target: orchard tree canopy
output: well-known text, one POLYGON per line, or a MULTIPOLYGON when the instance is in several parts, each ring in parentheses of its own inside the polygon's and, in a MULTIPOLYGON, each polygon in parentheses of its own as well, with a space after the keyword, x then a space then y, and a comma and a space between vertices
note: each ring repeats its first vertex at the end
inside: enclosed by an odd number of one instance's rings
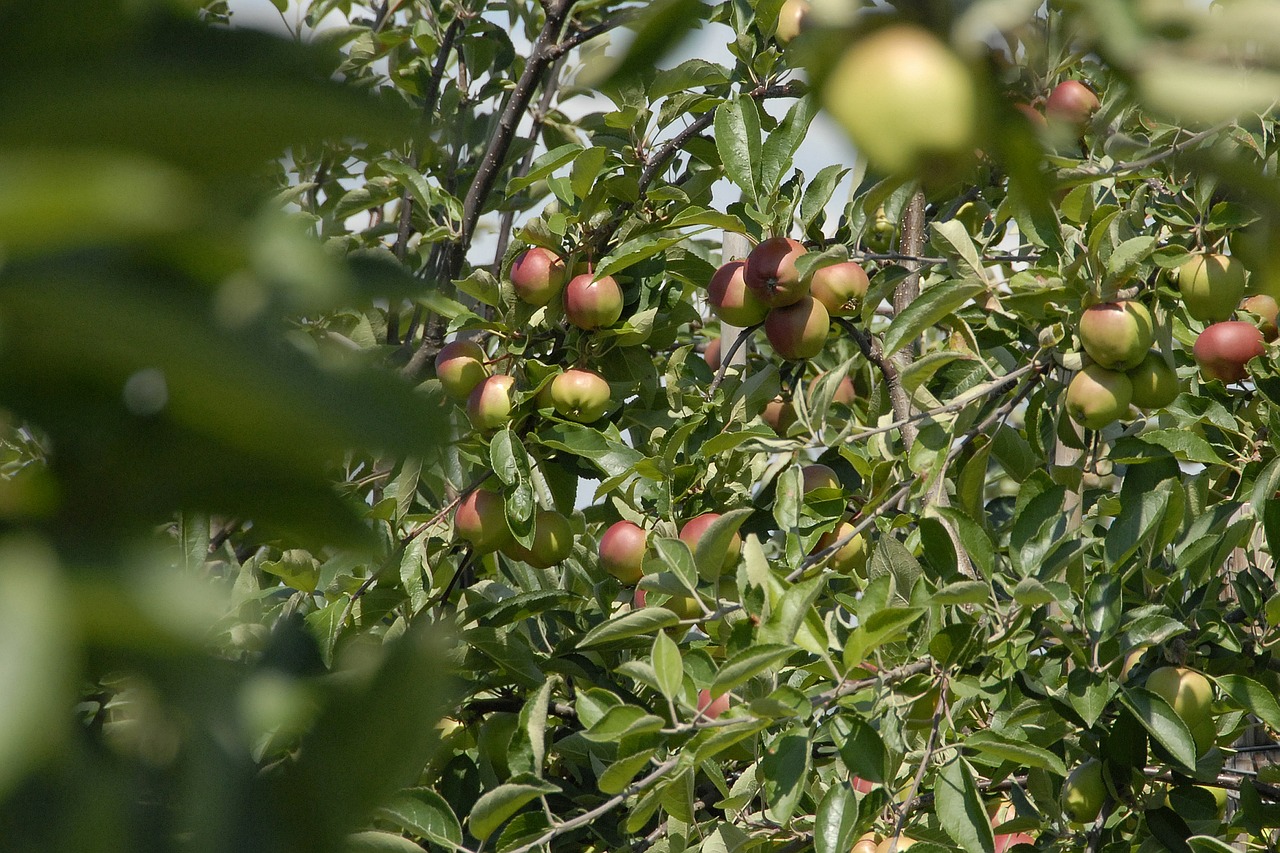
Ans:
POLYGON ((0 0, 0 847, 7 851, 462 851, 965 851, 1275 851, 1279 837, 1280 611, 1273 556, 1280 545, 1280 347, 1276 347, 1280 268, 1280 5, 1266 0, 856 2, 852 0, 271 0, 292 38, 243 27, 240 3, 187 0, 0 0), (835 127, 853 146, 818 150, 835 127))

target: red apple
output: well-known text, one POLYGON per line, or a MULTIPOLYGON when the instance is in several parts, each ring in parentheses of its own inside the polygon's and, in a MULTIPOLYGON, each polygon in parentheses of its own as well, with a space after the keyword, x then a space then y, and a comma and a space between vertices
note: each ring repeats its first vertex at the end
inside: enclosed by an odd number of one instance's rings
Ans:
POLYGON ((615 523, 608 528, 601 538, 599 546, 600 565, 610 574, 626 585, 636 584, 643 575, 642 564, 647 545, 647 534, 644 529, 629 521, 624 520, 615 523))
POLYGON ((1198 336, 1193 347, 1193 354, 1205 379, 1216 379, 1228 384, 1241 381, 1247 376, 1246 363, 1255 356, 1262 355, 1265 351, 1263 333, 1251 323, 1239 321, 1227 321, 1211 324, 1198 336))
POLYGON ((788 400, 778 397, 767 403, 761 415, 762 419, 780 436, 785 436, 790 426, 796 422, 798 416, 792 403, 788 400))
POLYGON ((721 337, 716 337, 709 340, 706 344, 703 351, 703 357, 705 362, 713 373, 718 371, 721 365, 721 337))
POLYGON ((1047 119, 1076 127, 1082 129, 1100 106, 1100 102, 1096 94, 1087 85, 1075 80, 1067 80, 1060 83, 1052 90, 1045 103, 1045 112, 1047 119))
POLYGON ((765 320, 765 333, 776 353, 786 359, 795 360, 812 358, 824 350, 830 327, 829 315, 822 303, 811 297, 803 297, 800 301, 770 311, 765 320))
POLYGON ((564 296, 565 314, 570 323, 584 330, 593 330, 613 325, 621 316, 623 305, 622 291, 612 276, 604 276, 596 281, 590 272, 572 278, 566 287, 564 296))
POLYGON ((1042 114, 1029 104, 1023 103, 1015 103, 1014 108, 1025 117, 1026 121, 1037 131, 1047 128, 1047 120, 1042 114))
POLYGON ((488 377, 474 388, 468 399, 467 414, 472 424, 477 430, 484 431, 496 429, 510 422, 513 405, 512 395, 514 390, 515 381, 512 376, 500 374, 488 377))
POLYGON ((520 254, 512 265, 509 276, 518 298, 528 304, 535 306, 547 305, 561 291, 566 279, 566 269, 564 260, 546 248, 533 247, 520 254))
POLYGON ((456 340, 442 347, 435 360, 436 374, 444 390, 449 396, 459 400, 466 399, 478 384, 489 376, 485 353, 478 344, 470 340, 456 340))
POLYGON ((535 515, 534 538, 531 548, 526 548, 513 538, 502 548, 503 553, 514 559, 522 561, 536 568, 547 569, 562 562, 571 554, 573 545, 573 534, 569 520, 558 512, 547 510, 539 510, 535 515))
MULTIPOLYGON (((679 538, 687 544, 696 556, 698 544, 712 524, 721 517, 719 513, 705 513, 688 520, 680 529, 679 538)), ((719 567, 721 572, 731 568, 735 565, 740 555, 742 544, 740 536, 735 532, 732 537, 719 567)))
POLYGON ((1194 255, 1178 269, 1178 288, 1188 314, 1195 319, 1207 322, 1218 322, 1230 319, 1245 293, 1246 287, 1245 269, 1240 261, 1228 255, 1209 253, 1199 253, 1194 255))
POLYGON ((708 284, 708 302, 713 312, 721 321, 730 325, 745 328, 762 322, 770 307, 747 287, 744 276, 746 263, 742 261, 730 261, 718 269, 708 284))
POLYGON ((775 34, 775 38, 781 45, 787 45, 798 36, 805 26, 807 18, 811 10, 809 0, 785 0, 779 12, 775 34))
POLYGON ((730 698, 728 692, 713 699, 708 689, 703 689, 699 691, 697 707, 698 712, 706 719, 713 720, 721 716, 729 708, 730 698))
POLYGON ((638 587, 633 591, 632 602, 632 608, 637 610, 646 607, 647 591, 638 587))
POLYGON ((1140 364, 1153 343, 1154 331, 1150 312, 1140 303, 1130 300, 1095 304, 1084 311, 1078 326, 1078 332, 1083 348, 1096 363, 1110 370, 1128 370, 1140 364))
MULTIPOLYGON (((840 381, 833 395, 831 402, 851 406, 856 398, 856 391, 849 376, 845 376, 840 381)), ((813 393, 822 379, 826 376, 825 372, 816 376, 809 386, 810 400, 812 409, 813 393)))
POLYGON ((484 553, 495 551, 504 546, 512 538, 506 519, 505 503, 500 493, 478 488, 462 500, 455 511, 454 523, 457 534, 469 541, 477 552, 484 553))
POLYGON ((876 783, 870 781, 855 775, 850 778, 851 786, 855 792, 865 794, 869 793, 876 787, 876 783))
POLYGON ((1280 316, 1280 305, 1274 297, 1266 294, 1256 294, 1245 299, 1241 305, 1242 309, 1259 317, 1257 324, 1266 341, 1275 341, 1280 334, 1280 326, 1278 326, 1278 316, 1280 316))
POLYGON ((574 368, 555 376, 550 386, 550 397, 556 410, 561 416, 579 423, 588 424, 601 418, 611 402, 611 388, 605 379, 592 371, 574 368))
POLYGON ((1035 840, 1032 836, 1022 832, 1018 833, 995 835, 994 853, 1006 853, 1019 844, 1035 845, 1035 840))
POLYGON ((805 297, 808 292, 808 283, 802 280, 796 266, 796 260, 806 252, 804 246, 797 241, 784 237, 773 237, 763 241, 754 248, 747 258, 743 276, 747 287, 762 303, 772 308, 793 304, 805 297))
POLYGON ((847 261, 818 269, 812 275, 810 281, 810 295, 822 303, 831 316, 855 316, 860 312, 863 299, 869 286, 869 279, 864 269, 857 262, 847 261))
POLYGON ((1071 418, 1083 426, 1095 430, 1099 430, 1119 419, 1127 413, 1132 397, 1132 384, 1124 373, 1108 370, 1097 364, 1091 364, 1075 375, 1068 386, 1066 394, 1066 408, 1071 418))
POLYGON ((917 26, 901 24, 881 28, 852 43, 827 76, 821 91, 823 105, 876 171, 904 175, 936 169, 951 159, 970 156, 979 128, 979 98, 974 78, 965 62, 934 34, 917 26))

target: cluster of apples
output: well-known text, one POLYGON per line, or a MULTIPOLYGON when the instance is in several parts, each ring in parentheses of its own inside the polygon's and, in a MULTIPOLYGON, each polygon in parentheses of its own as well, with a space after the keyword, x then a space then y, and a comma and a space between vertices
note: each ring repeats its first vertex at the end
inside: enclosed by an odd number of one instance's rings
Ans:
POLYGON ((763 240, 752 250, 745 261, 731 261, 719 267, 708 284, 708 303, 721 322, 740 327, 751 327, 763 323, 766 336, 776 353, 786 359, 797 360, 812 358, 823 350, 829 333, 831 316, 851 316, 857 313, 870 282, 861 265, 851 261, 820 267, 807 276, 800 275, 796 262, 807 251, 802 244, 790 238, 778 236, 763 240))
POLYGON ((1082 346, 1093 362, 1074 376, 1066 391, 1066 408, 1071 418, 1086 428, 1098 430, 1125 416, 1131 404, 1141 409, 1154 409, 1169 405, 1178 395, 1178 379, 1173 369, 1158 352, 1151 349, 1154 339, 1154 329, 1150 312, 1142 303, 1132 300, 1093 304, 1083 312, 1077 330, 1082 346))
POLYGON ((1265 351, 1264 341, 1276 338, 1276 317, 1280 308, 1273 297, 1261 293, 1246 297, 1246 273, 1240 260, 1228 255, 1206 252, 1195 254, 1178 269, 1176 275, 1180 295, 1188 315, 1208 324, 1193 344, 1193 354, 1204 377, 1230 384, 1243 380, 1247 375, 1246 362, 1265 351), (1238 307, 1259 317, 1260 324, 1230 319, 1238 307))
MULTIPOLYGON (((1163 698, 1187 727, 1195 741, 1198 752, 1203 753, 1213 745, 1217 732, 1211 711, 1214 696, 1212 685, 1204 675, 1188 668, 1179 666, 1163 666, 1151 672, 1144 683, 1145 688, 1163 698)), ((1074 768, 1065 781, 1060 792, 1060 799, 1064 814, 1071 821, 1078 824, 1089 824, 1097 819, 1109 795, 1104 773, 1104 764, 1091 758, 1074 768)))

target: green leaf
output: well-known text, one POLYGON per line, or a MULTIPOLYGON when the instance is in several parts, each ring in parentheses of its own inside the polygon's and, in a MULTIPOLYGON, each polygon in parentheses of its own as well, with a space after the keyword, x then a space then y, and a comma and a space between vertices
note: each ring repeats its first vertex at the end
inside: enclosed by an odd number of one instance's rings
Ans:
MULTIPOLYGON (((788 644, 801 641, 798 637, 805 622, 812 615, 816 616, 813 605, 826 584, 825 578, 818 576, 802 582, 786 590, 774 607, 766 623, 760 626, 758 636, 761 643, 788 644)), ((806 638, 803 644, 810 651, 818 654, 824 652, 825 648, 816 650, 807 647, 813 644, 806 638)))
POLYGON ((753 512, 752 508, 743 508, 724 513, 707 528, 698 542, 694 557, 699 577, 712 583, 718 579, 725 561, 724 557, 740 527, 753 512))
POLYGON ((717 697, 781 662, 795 652, 795 648, 791 646, 767 645, 754 645, 731 657, 719 670, 711 687, 711 694, 717 697))
POLYGON ((585 150, 575 159, 571 172, 571 186, 576 197, 580 199, 586 198, 599 178, 605 162, 607 154, 606 149, 601 147, 593 147, 585 150))
POLYGON ((934 792, 937 813, 943 827, 955 842, 970 853, 984 853, 993 849, 994 841, 990 823, 967 762, 958 756, 943 766, 936 779, 934 792))
POLYGON ((597 266, 595 274, 597 278, 618 273, 685 242, 706 228, 689 234, 669 235, 665 236, 653 234, 644 235, 628 241, 620 246, 602 260, 597 266))
POLYGON ((1066 776, 1067 770, 1061 758, 1048 750, 1023 741, 1004 736, 992 730, 983 730, 974 733, 965 738, 963 745, 967 749, 974 749, 993 756, 1002 761, 1012 761, 1023 767, 1037 767, 1047 769, 1060 776, 1066 776))
POLYGON ((736 100, 723 102, 716 110, 714 126, 716 145, 727 176, 741 189, 746 199, 756 206, 760 206, 759 193, 761 159, 760 122, 755 101, 747 96, 741 96, 736 100))
POLYGON ((422 848, 412 841, 399 835, 380 831, 364 831, 348 837, 343 848, 346 853, 416 853, 421 853, 422 848))
POLYGON ((393 798, 378 810, 377 815, 380 819, 393 823, 399 830, 447 848, 456 848, 462 844, 462 828, 451 807, 440 795, 430 788, 417 787, 408 789, 393 798))
POLYGON ((558 147, 543 154, 534 161, 525 176, 513 178, 506 184, 508 198, 513 196, 537 182, 546 178, 562 166, 574 160, 584 152, 582 146, 576 143, 569 143, 558 147))
POLYGON ((1107 272, 1113 276, 1124 276, 1131 273, 1144 260, 1149 256, 1156 246, 1156 237, 1145 235, 1127 240, 1116 246, 1107 262, 1107 272))
POLYGON ((684 36, 700 19, 705 13, 701 0, 657 0, 642 7, 635 24, 628 26, 637 33, 623 57, 605 81, 597 84, 597 88, 608 89, 620 85, 626 85, 660 65, 662 59, 682 42, 684 36))
POLYGON ((639 752, 619 759, 607 768, 599 777, 597 783, 602 792, 609 795, 614 795, 624 791, 638 773, 648 765, 656 750, 652 749, 644 749, 639 752))
POLYGON ((806 728, 795 727, 780 735, 765 751, 760 767, 767 816, 776 823, 785 824, 791 819, 805 789, 805 782, 808 774, 811 749, 809 734, 806 728))
POLYGON ((982 284, 961 280, 949 280, 930 287, 893 319, 883 338, 884 356, 888 357, 913 342, 926 330, 952 314, 959 308, 986 291, 982 284))
POLYGON ((946 585, 932 595, 932 599, 935 604, 946 605, 969 604, 983 604, 989 599, 991 593, 990 588, 984 581, 961 581, 946 585))
POLYGON ((590 740, 598 742, 616 742, 625 734, 656 730, 661 728, 663 724, 662 719, 649 713, 643 709, 634 705, 618 705, 609 709, 583 736, 590 740))
POLYGON ((1186 725, 1162 697, 1143 688, 1125 687, 1120 690, 1120 698, 1148 732, 1168 753, 1172 759, 1189 772, 1194 772, 1196 765, 1196 748, 1191 734, 1186 725))
POLYGON ((855 629, 847 640, 843 654, 843 659, 846 669, 852 669, 865 660, 868 653, 882 644, 899 639, 906 629, 924 614, 925 609, 914 607, 886 607, 873 614, 866 622, 855 629))
POLYGON ((1159 429, 1143 433, 1138 437, 1141 441, 1167 449, 1181 461, 1217 465, 1223 464, 1223 460, 1205 438, 1187 429, 1159 429))
POLYGON ((816 853, 847 853, 852 847, 858 823, 859 809, 857 800, 852 790, 844 784, 837 781, 828 790, 817 806, 814 827, 814 841, 816 853))
POLYGON ((674 641, 664 632, 659 632, 655 636, 652 654, 652 661, 659 688, 665 698, 672 699, 679 693, 683 682, 683 668, 680 650, 674 641))
POLYGON ((818 108, 815 97, 807 96, 797 100, 777 128, 769 134, 763 145, 760 169, 760 185, 767 196, 776 191, 806 134, 818 108))
POLYGON ((660 607, 645 607, 645 608, 616 616, 594 627, 584 635, 578 644, 579 648, 589 648, 652 633, 677 624, 680 620, 675 613, 660 607))
POLYGON ((473 836, 483 841, 527 804, 541 796, 558 792, 560 787, 549 783, 534 784, 516 783, 505 783, 481 795, 474 805, 468 818, 468 829, 473 836))
POLYGON ((939 244, 955 253, 967 268, 969 274, 966 278, 972 277, 985 286, 989 284, 988 274, 981 260, 973 240, 962 222, 952 219, 947 221, 931 223, 930 227, 933 232, 935 244, 939 244))
POLYGON ((1273 730, 1280 730, 1280 705, 1273 693, 1258 682, 1245 676, 1237 675, 1222 675, 1214 680, 1232 700, 1255 715, 1273 730))

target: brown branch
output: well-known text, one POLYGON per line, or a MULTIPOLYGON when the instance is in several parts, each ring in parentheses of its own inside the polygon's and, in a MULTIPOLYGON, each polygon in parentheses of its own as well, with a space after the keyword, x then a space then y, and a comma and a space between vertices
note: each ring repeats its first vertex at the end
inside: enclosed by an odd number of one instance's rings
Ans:
POLYGON ((752 326, 742 329, 736 337, 728 352, 722 355, 721 363, 716 376, 707 391, 706 395, 709 400, 723 381, 727 368, 731 363, 734 356, 754 331, 762 325, 758 323, 752 326))
POLYGON ((610 19, 604 21, 592 27, 579 30, 548 49, 548 55, 553 59, 559 59, 575 48, 595 38, 629 22, 636 17, 633 10, 628 10, 633 13, 624 12, 610 19))
MULTIPOLYGON (((913 361, 918 342, 912 342, 910 347, 901 348, 893 358, 896 370, 888 372, 883 371, 890 400, 896 419, 906 421, 901 431, 904 448, 910 453, 918 432, 913 422, 909 422, 912 411, 911 398, 901 383, 900 375, 913 361)), ((919 255, 924 245, 925 213, 925 199, 922 191, 917 191, 912 197, 903 216, 902 225, 902 252, 909 256, 919 255)), ((899 315, 920 296, 921 265, 914 261, 906 261, 904 265, 910 272, 896 286, 893 296, 893 304, 895 316, 899 315)))

